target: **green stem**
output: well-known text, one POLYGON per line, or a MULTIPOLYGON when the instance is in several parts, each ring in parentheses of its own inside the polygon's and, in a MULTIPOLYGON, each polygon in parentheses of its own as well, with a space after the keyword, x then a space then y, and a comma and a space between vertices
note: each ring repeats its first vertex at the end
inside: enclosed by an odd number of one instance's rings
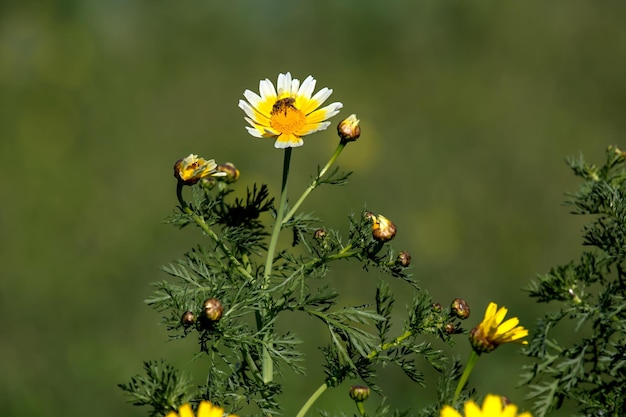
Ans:
POLYGON ((297 417, 304 417, 307 412, 315 402, 326 390, 329 386, 327 383, 324 383, 313 393, 307 401, 302 407, 296 416, 297 417))
POLYGON ((182 196, 182 192, 184 185, 180 180, 177 185, 177 198, 183 212, 191 216, 199 227, 214 241, 229 260, 236 268, 239 273, 240 273, 251 282, 255 280, 255 278, 232 253, 230 250, 204 220, 202 217, 193 212, 182 196))
POLYGON ((340 141, 340 142, 335 151, 329 160, 323 168, 319 172, 317 176, 303 193, 288 213, 287 213, 282 220, 282 224, 284 224, 290 220, 294 215, 300 206, 312 191, 319 185, 321 178, 325 175, 328 170, 334 163, 343 150, 347 142, 340 141))
POLYGON ((367 417, 367 415, 364 408, 363 401, 357 401, 356 404, 357 408, 359 412, 362 417, 367 417))
MULTIPOLYGON (((275 222, 268 249, 264 272, 264 277, 262 287, 263 291, 267 289, 271 276, 275 253, 279 235, 282 228, 282 222, 287 199, 287 186, 292 148, 290 147, 285 149, 283 167, 283 171, 280 200, 275 222)), ((266 384, 273 380, 273 362, 266 345, 263 346, 263 379, 266 384)), ((268 344, 269 334, 266 334, 264 338, 268 344)))
MULTIPOLYGON (((373 351, 368 354, 367 358, 371 360, 376 357, 381 353, 391 348, 399 345, 399 344, 414 333, 410 330, 407 330, 401 335, 397 337, 392 341, 388 343, 381 345, 379 349, 373 351)), ((313 404, 329 387, 329 382, 326 381, 314 392, 302 407, 296 416, 297 417, 304 417, 305 413, 310 409, 313 404)), ((350 369, 349 367, 346 368, 350 369)))
POLYGON ((457 401, 463 388, 467 382, 468 379, 479 357, 479 356, 473 349, 469 358, 463 373, 457 385, 453 399, 453 404, 457 401))

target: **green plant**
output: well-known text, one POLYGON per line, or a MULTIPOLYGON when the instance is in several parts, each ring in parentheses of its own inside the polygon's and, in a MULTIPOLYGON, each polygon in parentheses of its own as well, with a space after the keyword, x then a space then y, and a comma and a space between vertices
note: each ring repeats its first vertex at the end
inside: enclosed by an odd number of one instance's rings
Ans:
POLYGON ((529 398, 534 399, 535 416, 542 417, 569 401, 585 416, 626 416, 626 273, 624 261, 626 256, 626 171, 624 167, 625 153, 616 147, 608 147, 605 164, 600 168, 588 163, 582 158, 569 158, 567 162, 576 175, 584 180, 578 191, 570 195, 567 202, 574 214, 587 216, 592 220, 583 228, 583 244, 587 247, 578 260, 555 267, 532 283, 528 290, 531 297, 542 303, 549 303, 558 307, 539 320, 527 352, 528 356, 534 359, 534 363, 526 367, 522 382, 530 387, 529 398), (550 336, 558 331, 578 334, 576 342, 567 346, 550 336))

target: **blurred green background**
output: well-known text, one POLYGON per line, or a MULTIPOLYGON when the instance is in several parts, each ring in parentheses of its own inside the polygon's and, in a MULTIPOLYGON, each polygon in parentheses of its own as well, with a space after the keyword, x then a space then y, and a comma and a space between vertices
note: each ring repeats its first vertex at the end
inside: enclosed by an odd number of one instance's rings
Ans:
MULTIPOLYGON (((473 307, 468 327, 478 323, 489 300, 505 305, 529 328, 546 307, 533 304, 521 290, 535 275, 577 256, 581 250, 579 231, 585 220, 573 217, 561 202, 578 185, 562 158, 580 153, 600 164, 607 144, 621 144, 626 126, 626 2, 540 1, 513 2, 326 0, 310 1, 85 1, 0 2, 0 186, 3 204, 0 213, 0 263, 2 270, 0 298, 0 414, 14 416, 143 416, 148 411, 130 406, 115 385, 141 372, 141 361, 163 357, 202 377, 206 361, 190 362, 195 342, 168 343, 159 315, 141 303, 152 292, 149 283, 166 277, 158 269, 203 239, 194 229, 179 231, 160 222, 176 205, 172 163, 191 152, 236 164, 242 173, 238 187, 265 181, 277 192, 283 156, 267 141, 247 136, 238 102, 245 88, 258 90, 258 80, 288 71, 301 80, 311 73, 321 86, 335 89, 331 100, 344 102, 344 110, 334 121, 355 112, 361 120, 363 136, 340 156, 339 166, 355 172, 348 187, 318 189, 303 207, 345 231, 347 214, 364 207, 386 215, 400 227, 393 246, 413 253, 414 274, 442 305, 460 295, 473 307)), ((519 368, 525 361, 516 346, 504 346, 478 363, 471 383, 481 391, 504 394, 520 404, 526 391, 515 389, 519 368)), ((291 376, 284 397, 285 415, 293 415, 322 379, 317 346, 328 342, 316 323, 306 319, 295 322, 308 344, 309 377, 291 376)), ((334 149, 337 139, 332 129, 305 139, 305 146, 294 151, 290 189, 295 196, 334 149)), ((349 303, 369 301, 378 276, 353 265, 339 265, 331 278, 349 303)), ((413 386, 398 370, 384 369, 382 383, 393 407, 404 408, 430 403, 433 392, 413 386)), ((324 395, 318 405, 334 412, 354 413, 347 385, 324 395)), ((457 351, 467 358, 470 349, 461 336, 457 351)), ((398 315, 408 299, 400 297, 398 315)))

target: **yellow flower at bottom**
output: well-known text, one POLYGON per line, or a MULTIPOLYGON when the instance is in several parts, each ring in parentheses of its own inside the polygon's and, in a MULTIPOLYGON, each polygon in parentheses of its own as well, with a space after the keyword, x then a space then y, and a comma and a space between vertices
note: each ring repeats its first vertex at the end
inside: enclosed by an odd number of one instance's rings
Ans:
POLYGON ((259 86, 260 95, 248 90, 244 91, 245 100, 239 100, 239 106, 246 114, 245 119, 251 127, 245 127, 251 135, 260 138, 276 138, 275 147, 279 148, 298 147, 303 145, 303 136, 326 129, 331 123, 327 120, 338 113, 342 107, 342 103, 334 102, 323 108, 319 108, 333 92, 330 88, 323 88, 313 96, 316 80, 310 75, 302 83, 297 79, 293 79, 288 71, 286 74, 279 74, 276 89, 269 79, 261 80, 259 86))
POLYGON ((512 342, 522 344, 528 344, 528 342, 522 339, 528 335, 528 330, 522 326, 518 326, 520 320, 516 317, 503 321, 508 310, 504 307, 499 308, 496 304, 492 302, 487 307, 483 321, 470 331, 470 341, 473 348, 478 354, 491 352, 497 347, 502 344, 512 342))
MULTIPOLYGON (((199 405, 196 417, 224 417, 224 409, 218 406, 214 406, 211 402, 207 401, 202 401, 199 405)), ((179 408, 178 413, 172 411, 165 416, 167 417, 194 417, 193 410, 189 404, 184 404, 179 408)), ((230 414, 229 413, 228 417, 237 417, 237 416, 230 414)))
POLYGON ((440 417, 533 417, 528 411, 517 415, 517 406, 510 404, 504 405, 501 397, 489 393, 486 397, 483 403, 482 410, 472 399, 464 404, 464 415, 459 413, 453 408, 449 406, 446 406, 441 410, 440 417))

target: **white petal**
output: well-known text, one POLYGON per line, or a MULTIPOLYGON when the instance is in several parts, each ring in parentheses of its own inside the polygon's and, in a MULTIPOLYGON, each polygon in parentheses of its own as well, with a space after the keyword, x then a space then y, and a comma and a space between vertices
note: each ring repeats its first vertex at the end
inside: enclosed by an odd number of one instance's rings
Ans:
POLYGON ((277 148, 282 149, 290 147, 299 147, 303 145, 304 141, 300 138, 299 142, 294 143, 292 142, 280 142, 277 140, 274 145, 276 149, 277 148))
POLYGON ((272 83, 269 79, 264 79, 266 80, 261 80, 259 84, 259 90, 261 98, 264 99, 268 97, 276 97, 276 91, 272 83))
POLYGON ((322 110, 327 112, 326 119, 330 118, 337 114, 338 114, 340 109, 343 108, 343 104, 340 102, 335 102, 321 109, 322 110))
POLYGON ((242 109, 246 114, 248 116, 251 118, 255 118, 255 113, 254 109, 250 106, 251 105, 243 100, 239 100, 239 104, 238 107, 242 109))
POLYGON ((292 82, 290 90, 290 95, 291 97, 295 97, 297 94, 299 89, 300 81, 297 79, 293 79, 292 82))
POLYGON ((312 100, 315 100, 319 102, 319 105, 323 104, 330 95, 332 94, 333 90, 325 87, 316 93, 312 98, 312 100))
POLYGON ((263 137, 261 131, 260 133, 257 129, 250 127, 246 127, 248 126, 244 127, 247 129, 249 134, 256 137, 261 138, 263 137))
POLYGON ((315 88, 316 82, 316 81, 313 77, 309 75, 303 82, 298 92, 298 96, 303 96, 307 98, 307 99, 311 98, 311 96, 315 88))
POLYGON ((290 72, 285 73, 287 74, 279 74, 277 84, 277 90, 278 96, 280 96, 286 93, 289 95, 292 82, 292 80, 290 72))
POLYGON ((254 108, 257 108, 260 101, 261 102, 262 101, 261 97, 255 93, 249 90, 245 90, 243 95, 254 108))

